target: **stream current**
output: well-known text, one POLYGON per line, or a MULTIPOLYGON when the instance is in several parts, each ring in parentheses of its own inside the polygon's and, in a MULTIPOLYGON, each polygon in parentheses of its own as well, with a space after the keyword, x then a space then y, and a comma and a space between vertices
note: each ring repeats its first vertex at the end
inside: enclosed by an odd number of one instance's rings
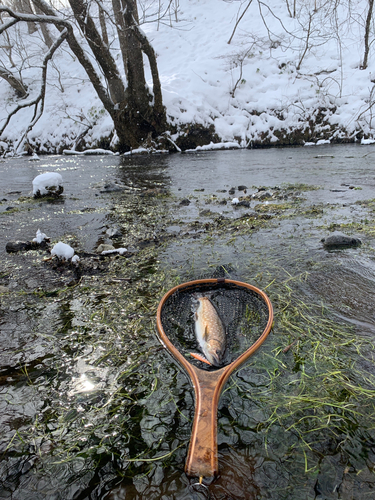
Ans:
POLYGON ((372 499, 375 494, 374 342, 375 332, 375 224, 374 220, 375 152, 372 146, 347 145, 144 156, 42 157, 37 163, 26 158, 0 160, 0 301, 0 498, 23 499, 229 499, 372 499), (220 400, 218 417, 219 477, 200 485, 183 472, 194 412, 193 390, 184 374, 159 343, 155 327, 156 308, 164 293, 177 284, 212 274, 222 265, 231 275, 267 291, 275 307, 275 325, 264 345, 228 382, 220 400), (78 266, 49 259, 49 251, 42 248, 8 254, 4 248, 10 240, 32 241, 39 227, 55 243, 60 240, 73 246, 81 260, 78 266), (62 174, 65 189, 61 199, 33 199, 31 182, 36 175, 50 170, 62 174), (336 230, 361 239, 360 247, 325 249, 321 240, 336 230), (129 249, 126 255, 100 256, 94 252, 101 243, 129 249), (249 206, 235 206, 230 201, 234 198, 248 197, 249 206), (108 229, 119 229, 120 235, 110 239, 108 229), (270 197, 256 196, 268 192, 270 197))

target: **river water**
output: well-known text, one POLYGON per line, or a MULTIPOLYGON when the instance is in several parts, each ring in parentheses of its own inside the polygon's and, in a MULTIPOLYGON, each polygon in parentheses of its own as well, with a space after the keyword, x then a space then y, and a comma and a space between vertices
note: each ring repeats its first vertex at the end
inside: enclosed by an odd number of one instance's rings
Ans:
POLYGON ((373 498, 375 486, 374 379, 375 292, 374 153, 373 146, 345 145, 146 156, 41 157, 39 162, 26 158, 0 160, 1 345, 0 350, 0 417, 1 427, 0 498, 27 499, 314 499, 373 498), (218 422, 219 477, 212 481, 186 477, 184 468, 194 412, 193 390, 186 376, 159 343, 155 327, 156 309, 164 293, 176 284, 217 273, 220 265, 231 275, 266 290, 275 308, 275 326, 262 348, 229 380, 219 403, 218 422), (4 246, 11 240, 31 241, 39 227, 53 242, 61 241, 71 244, 81 259, 78 266, 50 259, 49 249, 37 248, 25 252, 7 253, 4 246), (53 170, 63 175, 64 193, 61 199, 33 199, 31 182, 37 174, 53 170), (336 230, 361 239, 362 246, 326 250, 321 240, 336 230), (100 256, 94 252, 101 243, 128 248, 127 254, 100 256), (251 196, 248 207, 232 205, 231 199, 251 196), (121 236, 110 239, 107 230, 120 229, 121 236))

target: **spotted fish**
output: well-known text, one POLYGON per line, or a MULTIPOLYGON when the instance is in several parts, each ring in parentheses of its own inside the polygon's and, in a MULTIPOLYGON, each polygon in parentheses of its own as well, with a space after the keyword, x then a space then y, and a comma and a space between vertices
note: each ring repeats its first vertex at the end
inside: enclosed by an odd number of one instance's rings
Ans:
POLYGON ((194 314, 195 324, 195 331, 198 343, 205 357, 204 359, 200 354, 191 353, 192 356, 206 363, 216 366, 222 366, 226 347, 226 333, 225 328, 214 306, 208 297, 199 297, 197 300, 197 307, 194 314))

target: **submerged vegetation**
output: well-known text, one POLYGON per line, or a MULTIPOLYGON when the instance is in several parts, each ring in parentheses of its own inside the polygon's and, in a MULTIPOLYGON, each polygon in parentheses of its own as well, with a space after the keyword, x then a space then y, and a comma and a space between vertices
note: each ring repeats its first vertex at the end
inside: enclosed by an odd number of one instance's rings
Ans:
MULTIPOLYGON (((316 282, 329 264, 334 271, 341 265, 333 257, 328 263, 321 254, 308 258, 300 243, 292 245, 289 223, 296 221, 313 229, 325 223, 326 206, 304 202, 304 195, 315 186, 286 185, 272 191, 278 196, 235 214, 210 212, 196 219, 187 212, 176 213, 176 198, 156 185, 151 189, 113 195, 110 220, 120 226, 131 252, 126 256, 83 256, 78 268, 46 261, 41 251, 28 251, 22 256, 7 256, 0 280, 5 286, 11 279, 23 282, 37 272, 43 281, 34 287, 13 290, 1 296, 4 325, 23 324, 14 330, 22 340, 9 348, 9 363, 2 362, 1 380, 3 417, 0 475, 4 494, 22 491, 18 498, 30 498, 30 491, 42 491, 41 498, 155 498, 182 498, 197 480, 184 477, 183 468, 189 442, 194 409, 193 392, 189 382, 158 341, 155 328, 156 309, 163 294, 178 283, 209 274, 218 265, 230 262, 234 274, 266 291, 274 305, 275 319, 273 330, 262 348, 228 381, 221 398, 218 414, 220 478, 209 487, 210 498, 243 498, 243 491, 251 491, 259 498, 286 499, 324 498, 366 498, 370 498, 375 486, 375 375, 373 338, 346 317, 316 292, 316 282), (233 494, 233 483, 238 477, 238 492, 233 494)), ((198 208, 206 203, 207 195, 195 195, 198 208)), ((361 206, 371 214, 371 202, 361 206)), ((334 221, 335 207, 327 215, 334 221)))

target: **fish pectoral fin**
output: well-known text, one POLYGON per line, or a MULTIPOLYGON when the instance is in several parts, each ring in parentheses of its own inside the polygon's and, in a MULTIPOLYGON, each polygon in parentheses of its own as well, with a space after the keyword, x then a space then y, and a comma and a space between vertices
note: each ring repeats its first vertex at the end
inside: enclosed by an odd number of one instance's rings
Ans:
POLYGON ((207 340, 208 336, 208 326, 206 325, 204 329, 203 338, 205 340, 207 340))
POLYGON ((211 366, 211 363, 205 358, 201 355, 197 353, 189 353, 190 355, 196 359, 205 363, 211 366))

